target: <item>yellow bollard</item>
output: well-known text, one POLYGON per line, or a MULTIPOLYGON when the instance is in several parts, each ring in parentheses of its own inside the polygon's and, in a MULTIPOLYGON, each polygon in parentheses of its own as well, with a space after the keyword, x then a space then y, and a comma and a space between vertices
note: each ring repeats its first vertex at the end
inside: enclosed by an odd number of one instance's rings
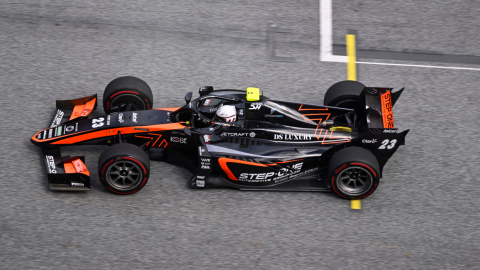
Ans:
POLYGON ((361 209, 361 200, 351 200, 351 209, 353 209, 357 210, 361 209))
POLYGON ((347 79, 350 80, 355 81, 357 80, 356 65, 356 46, 355 35, 348 34, 347 36, 346 34, 347 54, 348 61, 347 64, 347 79))

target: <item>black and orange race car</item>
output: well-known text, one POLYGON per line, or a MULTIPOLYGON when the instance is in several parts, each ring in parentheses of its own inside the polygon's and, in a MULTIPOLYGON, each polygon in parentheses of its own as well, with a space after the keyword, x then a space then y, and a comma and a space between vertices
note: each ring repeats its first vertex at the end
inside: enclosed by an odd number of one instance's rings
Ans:
POLYGON ((101 155, 98 162, 98 172, 101 183, 111 192, 119 194, 132 194, 143 188, 150 177, 150 160, 160 160, 182 164, 193 173, 188 186, 196 188, 228 187, 249 190, 333 191, 342 198, 357 199, 366 197, 373 193, 378 186, 384 166, 399 146, 404 144, 407 131, 399 132, 394 126, 392 108, 403 90, 392 93, 392 88, 367 87, 356 81, 341 81, 329 88, 324 97, 324 105, 317 105, 275 100, 263 96, 257 87, 244 90, 215 90, 210 86, 200 88, 198 98, 193 99, 190 91, 185 97, 186 105, 178 107, 153 109, 153 98, 151 88, 144 82, 136 77, 119 77, 108 84, 103 95, 104 116, 88 117, 97 105, 97 95, 71 100, 56 100, 56 114, 49 127, 35 134, 30 140, 42 149, 51 190, 90 190, 90 171, 86 168, 83 156, 69 157, 61 156, 60 147, 64 145, 110 145, 101 155), (225 105, 234 106, 237 115, 236 122, 226 122, 216 116, 218 108, 225 105))

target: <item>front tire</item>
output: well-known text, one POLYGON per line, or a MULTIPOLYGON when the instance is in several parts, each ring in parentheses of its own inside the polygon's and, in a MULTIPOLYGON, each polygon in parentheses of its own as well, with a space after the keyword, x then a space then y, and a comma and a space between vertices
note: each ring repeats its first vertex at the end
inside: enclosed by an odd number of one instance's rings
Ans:
POLYGON ((140 148, 134 145, 126 143, 120 143, 112 146, 106 149, 100 156, 98 164, 98 172, 101 183, 110 191, 114 193, 123 195, 132 194, 142 189, 147 183, 149 176, 149 170, 150 164, 148 155, 140 148))
POLYGON ((363 84, 356 81, 350 81, 346 80, 348 81, 343 81, 336 83, 329 88, 325 94, 324 99, 324 106, 331 106, 352 109, 356 108, 358 96, 360 95, 365 87, 363 84))
POLYGON ((334 154, 330 160, 328 168, 329 174, 329 178, 333 191, 339 196, 345 199, 359 199, 366 198, 374 192, 378 186, 380 178, 380 172, 377 158, 369 150, 359 147, 355 147, 351 146, 343 149, 334 154))
POLYGON ((115 79, 108 84, 104 92, 103 99, 103 104, 106 115, 115 112, 142 110, 147 110, 152 108, 153 104, 153 94, 148 84, 144 81, 138 78, 130 76, 123 77, 120 77, 115 79))

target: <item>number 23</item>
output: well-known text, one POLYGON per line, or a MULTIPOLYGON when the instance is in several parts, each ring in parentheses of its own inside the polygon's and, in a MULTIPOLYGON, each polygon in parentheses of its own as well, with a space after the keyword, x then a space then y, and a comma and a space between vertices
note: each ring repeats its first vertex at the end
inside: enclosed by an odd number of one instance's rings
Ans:
POLYGON ((396 139, 390 140, 388 139, 386 139, 382 141, 381 146, 377 149, 390 149, 394 148, 397 141, 396 139))

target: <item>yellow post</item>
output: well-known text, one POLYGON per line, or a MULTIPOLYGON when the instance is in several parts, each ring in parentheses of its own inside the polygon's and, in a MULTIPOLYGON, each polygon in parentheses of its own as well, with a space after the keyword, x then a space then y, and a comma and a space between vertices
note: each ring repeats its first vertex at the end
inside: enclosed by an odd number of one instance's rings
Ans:
POLYGON ((361 200, 351 200, 351 209, 353 209, 357 210, 361 209, 361 200))
POLYGON ((347 56, 348 60, 347 65, 347 79, 350 80, 355 81, 357 80, 356 67, 356 46, 355 35, 347 34, 346 36, 347 52, 347 56))
MULTIPOLYGON (((356 46, 355 35, 349 34, 346 35, 347 53, 346 51, 348 60, 347 65, 347 79, 350 80, 355 81, 357 80, 356 65, 356 46)), ((361 200, 351 200, 351 209, 360 210, 361 208, 361 200)))

